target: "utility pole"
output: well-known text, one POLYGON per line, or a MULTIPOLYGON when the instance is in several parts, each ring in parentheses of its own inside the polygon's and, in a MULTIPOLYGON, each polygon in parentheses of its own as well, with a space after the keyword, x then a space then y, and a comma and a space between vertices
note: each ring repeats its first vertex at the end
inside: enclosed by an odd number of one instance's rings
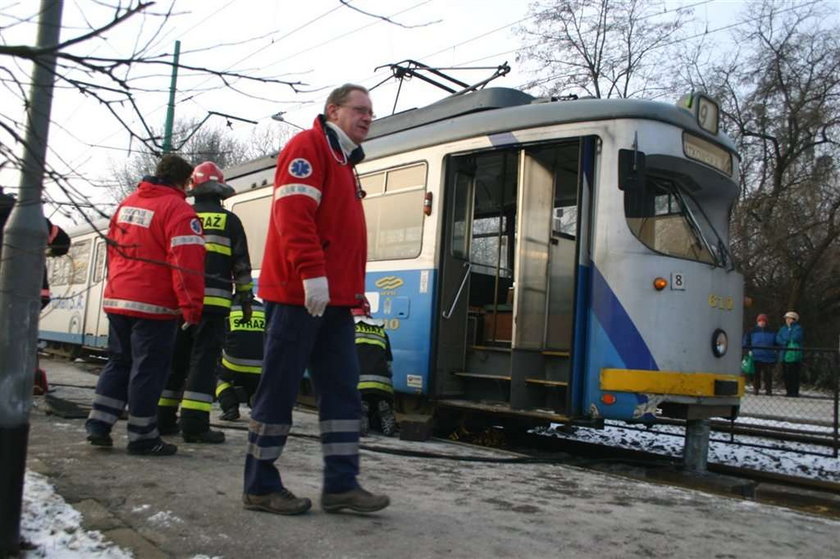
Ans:
POLYGON ((171 78, 169 99, 164 130, 163 147, 163 153, 170 153, 172 150, 172 138, 175 103, 175 98, 180 50, 180 41, 176 40, 173 61, 173 65, 171 78))
MULTIPOLYGON (((33 65, 22 165, 19 198, 12 211, 5 229, 0 264, 0 457, 0 557, 16 554, 20 547, 20 520, 34 374, 36 368, 38 324, 40 309, 40 290, 44 271, 47 234, 41 200, 56 60, 53 50, 37 57, 33 65)), ((37 49, 50 49, 59 45, 63 0, 41 0, 37 49)))

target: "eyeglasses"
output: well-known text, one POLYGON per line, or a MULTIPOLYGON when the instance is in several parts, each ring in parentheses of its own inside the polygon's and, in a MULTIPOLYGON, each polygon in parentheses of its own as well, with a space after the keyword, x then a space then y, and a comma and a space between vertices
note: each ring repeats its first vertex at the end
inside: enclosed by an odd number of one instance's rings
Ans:
POLYGON ((370 108, 362 106, 353 106, 341 104, 340 107, 347 107, 359 115, 363 115, 370 116, 371 119, 375 119, 376 117, 375 113, 370 108))

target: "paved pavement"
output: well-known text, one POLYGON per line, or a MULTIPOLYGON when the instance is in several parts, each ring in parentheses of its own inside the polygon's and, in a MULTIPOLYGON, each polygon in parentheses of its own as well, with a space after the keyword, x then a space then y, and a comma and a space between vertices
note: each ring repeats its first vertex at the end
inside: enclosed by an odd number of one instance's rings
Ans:
MULTIPOLYGON (((563 558, 583 555, 604 558, 647 557, 840 557, 840 522, 761 504, 551 464, 519 464, 466 461, 469 455, 505 459, 512 455, 497 451, 478 450, 440 441, 417 443, 375 436, 363 439, 361 483, 368 489, 390 494, 392 506, 374 515, 326 514, 319 507, 321 461, 315 414, 295 411, 293 434, 280 461, 287 486, 299 495, 314 498, 314 509, 301 517, 285 517, 243 510, 240 500, 246 431, 229 429, 226 444, 211 446, 179 443, 176 456, 151 458, 126 455, 125 422, 116 426, 114 450, 95 449, 86 443, 82 419, 69 419, 47 414, 44 398, 37 398, 31 417, 29 467, 50 477, 58 492, 84 515, 86 528, 101 530, 109 540, 133 550, 138 558, 207 556, 233 558, 241 557, 322 558, 540 557, 563 558), (392 454, 403 449, 449 455, 454 459, 415 458, 392 454)), ((53 384, 94 386, 96 378, 87 368, 54 361, 43 363, 53 384)), ((53 394, 71 400, 90 402, 90 389, 58 386, 53 394)))

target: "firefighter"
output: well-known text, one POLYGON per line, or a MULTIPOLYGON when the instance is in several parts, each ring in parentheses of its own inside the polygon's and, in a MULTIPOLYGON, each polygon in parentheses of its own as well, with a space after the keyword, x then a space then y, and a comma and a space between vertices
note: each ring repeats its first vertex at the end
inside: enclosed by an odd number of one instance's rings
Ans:
POLYGON ((392 355, 390 341, 382 321, 371 317, 369 307, 366 303, 363 307, 353 308, 355 327, 355 341, 360 371, 358 388, 362 397, 362 412, 361 434, 366 435, 371 428, 387 436, 393 436, 397 430, 397 422, 393 410, 394 394, 392 383, 392 355))
POLYGON ((232 421, 240 418, 239 403, 243 401, 249 404, 259 382, 262 364, 265 326, 265 314, 263 306, 256 300, 252 304, 252 312, 250 320, 244 321, 241 306, 233 306, 226 324, 227 330, 221 359, 218 369, 218 382, 216 388, 216 396, 222 410, 221 420, 232 421))
POLYGON ((222 351, 225 333, 225 323, 232 305, 241 306, 242 320, 250 322, 253 281, 245 231, 238 217, 223 207, 221 201, 235 193, 233 188, 224 183, 224 176, 216 164, 208 161, 197 165, 193 173, 189 194, 196 199, 193 206, 202 224, 206 244, 204 308, 199 323, 178 330, 169 379, 158 403, 158 421, 162 433, 175 434, 180 430, 183 440, 188 443, 222 443, 226 439, 223 432, 210 429, 209 414, 211 409, 216 381, 216 367, 222 351), (180 405, 180 424, 177 416, 180 405))

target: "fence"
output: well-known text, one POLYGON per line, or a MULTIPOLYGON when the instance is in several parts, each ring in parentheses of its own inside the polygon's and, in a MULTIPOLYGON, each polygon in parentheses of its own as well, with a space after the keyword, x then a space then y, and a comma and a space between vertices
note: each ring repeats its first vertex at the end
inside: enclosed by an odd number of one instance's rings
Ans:
POLYGON ((754 436, 771 437, 783 441, 811 444, 826 448, 826 454, 837 457, 840 450, 840 434, 838 426, 838 397, 840 393, 840 353, 837 349, 815 348, 800 348, 803 358, 800 364, 786 370, 785 363, 779 362, 786 348, 752 346, 744 350, 772 350, 777 361, 766 364, 767 372, 759 362, 753 375, 747 375, 745 394, 742 400, 739 417, 730 422, 716 425, 719 430, 729 431, 732 441, 737 436, 754 436))

